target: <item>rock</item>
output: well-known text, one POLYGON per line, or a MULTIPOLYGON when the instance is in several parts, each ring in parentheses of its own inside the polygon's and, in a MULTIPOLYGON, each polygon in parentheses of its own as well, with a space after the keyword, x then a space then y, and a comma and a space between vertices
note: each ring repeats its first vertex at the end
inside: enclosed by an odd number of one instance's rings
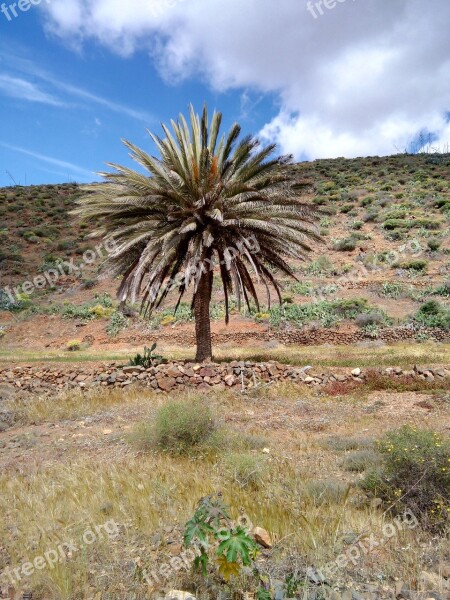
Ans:
POLYGON ((144 367, 137 365, 135 366, 127 366, 123 367, 123 372, 126 373, 132 373, 130 374, 136 373, 140 373, 144 371, 145 371, 144 367))
POLYGON ((253 534, 255 541, 263 547, 268 549, 272 548, 272 541, 270 536, 268 532, 264 529, 260 527, 255 527, 253 531, 253 534))
POLYGON ((360 368, 356 368, 352 370, 351 374, 355 377, 359 377, 361 374, 361 370, 360 368))
POLYGON ((435 369, 434 371, 434 375, 439 376, 437 377, 443 378, 447 377, 447 371, 444 369, 435 369))
POLYGON ((189 592, 177 590, 172 590, 166 595, 165 600, 196 600, 196 597, 189 592))
POLYGON ((157 381, 159 388, 164 391, 169 391, 173 389, 173 388, 176 384, 176 380, 172 377, 164 377, 160 379, 157 381))
POLYGON ((171 544, 169 545, 169 549, 170 553, 174 556, 177 556, 181 554, 183 549, 182 545, 180 544, 171 544))
POLYGON ((236 380, 235 379, 234 375, 227 375, 224 379, 226 385, 230 387, 234 384, 236 380))
POLYGON ((181 373, 179 369, 176 365, 172 365, 174 366, 170 366, 165 372, 168 378, 169 377, 175 378, 179 377, 181 373))

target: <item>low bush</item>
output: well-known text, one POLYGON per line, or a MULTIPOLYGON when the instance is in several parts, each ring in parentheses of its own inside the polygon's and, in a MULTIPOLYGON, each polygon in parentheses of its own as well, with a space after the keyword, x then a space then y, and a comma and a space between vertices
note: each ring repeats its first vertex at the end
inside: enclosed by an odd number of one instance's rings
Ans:
POLYGON ((384 282, 379 290, 379 294, 390 298, 397 299, 401 297, 404 292, 404 288, 403 284, 395 282, 384 282))
POLYGON ((416 259, 416 260, 397 262, 393 264, 393 268, 398 268, 406 270, 410 270, 414 271, 421 272, 425 271, 428 265, 428 261, 421 259, 416 259))
POLYGON ((416 227, 423 227, 424 229, 431 230, 436 230, 440 228, 441 226, 441 221, 430 219, 423 218, 419 218, 414 221, 416 227))
POLYGON ((352 236, 336 241, 334 245, 334 250, 341 251, 352 251, 356 249, 357 241, 357 239, 353 236, 352 236))
POLYGON ((437 300, 430 300, 423 304, 415 315, 414 320, 419 323, 428 327, 437 327, 445 329, 450 329, 450 309, 442 305, 437 300))
POLYGON ((314 290, 311 282, 306 281, 304 282, 296 281, 288 285, 289 289, 292 293, 297 294, 303 296, 310 296, 314 295, 314 290))
POLYGON ((430 251, 434 251, 432 252, 439 250, 440 246, 441 246, 442 242, 439 238, 431 238, 427 240, 427 245, 430 251))
POLYGON ((450 280, 448 280, 433 290, 432 294, 445 297, 449 297, 450 295, 450 280))
POLYGON ((322 256, 317 259, 309 263, 305 270, 306 273, 313 276, 317 276, 326 275, 332 273, 334 268, 333 265, 327 256, 322 256))
POLYGON ((386 315, 380 312, 373 311, 373 312, 358 314, 355 321, 358 326, 362 328, 375 325, 382 325, 387 322, 386 315))
POLYGON ((363 449, 349 454, 342 460, 341 465, 344 470, 352 472, 363 472, 380 464, 380 455, 372 449, 363 449))
POLYGON ((361 485, 366 492, 383 500, 391 512, 398 515, 408 509, 425 528, 440 532, 445 531, 450 523, 450 438, 429 430, 423 430, 407 425, 399 429, 388 433, 378 442, 378 449, 381 456, 381 466, 367 474, 361 485))
POLYGON ((118 335, 123 329, 127 327, 128 323, 128 320, 124 314, 120 311, 116 310, 112 314, 108 323, 106 330, 110 337, 114 337, 118 335))
POLYGON ((270 309, 270 321, 272 326, 278 327, 284 322, 292 322, 298 326, 302 326, 310 322, 317 321, 323 326, 330 326, 344 319, 354 320, 359 314, 372 311, 366 299, 350 299, 348 300, 325 300, 302 305, 292 304, 280 306, 276 305, 270 309))
POLYGON ((82 345, 82 341, 77 339, 67 341, 66 348, 69 351, 76 351, 80 350, 82 345))
POLYGON ((414 221, 402 219, 387 219, 383 224, 383 228, 390 231, 397 229, 406 230, 414 228, 417 225, 414 221))
POLYGON ((213 434, 218 429, 212 410, 203 397, 194 396, 181 401, 173 400, 167 401, 157 412, 153 422, 144 424, 136 431, 137 441, 144 447, 152 447, 161 451, 176 455, 188 453, 206 446, 213 434))
POLYGON ((364 224, 364 222, 363 221, 355 220, 350 224, 351 229, 356 230, 360 230, 364 224))
POLYGON ((368 210, 362 217, 362 221, 366 223, 371 222, 375 222, 379 216, 379 212, 376 210, 368 210))

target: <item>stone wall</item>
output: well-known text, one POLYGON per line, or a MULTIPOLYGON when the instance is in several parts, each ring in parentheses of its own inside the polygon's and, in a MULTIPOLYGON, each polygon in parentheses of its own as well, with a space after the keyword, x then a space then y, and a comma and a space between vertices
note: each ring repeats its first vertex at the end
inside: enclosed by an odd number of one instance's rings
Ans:
MULTIPOLYGON (((32 366, 22 365, 6 367, 0 367, 0 399, 4 388, 36 393, 53 393, 67 389, 99 387, 117 387, 124 388, 133 384, 153 389, 160 392, 179 391, 189 389, 208 390, 212 388, 219 390, 230 389, 247 390, 266 383, 285 381, 291 381, 303 385, 319 386, 336 381, 342 382, 349 381, 364 382, 367 372, 360 369, 314 369, 309 366, 300 367, 287 365, 272 361, 261 363, 246 361, 233 361, 229 363, 198 364, 189 362, 172 362, 146 368, 135 366, 122 366, 116 363, 76 366, 68 364, 32 366)), ((405 371, 399 368, 389 368, 379 371, 383 376, 390 377, 406 376, 431 381, 450 377, 450 369, 437 367, 429 368, 416 367, 412 370, 405 371)))
MULTIPOLYGON (((240 344, 244 343, 278 341, 286 345, 294 344, 311 345, 331 344, 338 345, 349 345, 365 341, 381 340, 386 343, 393 343, 401 341, 415 340, 418 335, 441 342, 450 340, 450 333, 444 330, 433 328, 420 327, 416 325, 405 325, 380 329, 375 339, 365 331, 354 326, 350 326, 344 329, 313 327, 277 329, 268 328, 264 330, 223 333, 212 332, 213 346, 228 343, 240 344)), ((130 344, 141 344, 150 339, 157 341, 178 345, 191 346, 195 345, 195 336, 194 331, 190 331, 165 328, 160 330, 149 332, 146 336, 142 334, 115 339, 118 341, 130 344)), ((111 340, 105 340, 106 344, 111 340)))

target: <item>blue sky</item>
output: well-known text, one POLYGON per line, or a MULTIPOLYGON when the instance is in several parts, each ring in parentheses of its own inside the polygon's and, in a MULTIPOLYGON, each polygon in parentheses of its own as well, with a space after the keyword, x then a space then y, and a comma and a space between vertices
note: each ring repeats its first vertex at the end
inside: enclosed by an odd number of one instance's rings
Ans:
POLYGON ((190 101, 200 110, 203 103, 224 113, 225 128, 239 120, 244 131, 258 134, 266 141, 277 141, 281 152, 292 152, 297 159, 394 153, 398 147, 404 147, 422 130, 432 131, 437 145, 450 141, 448 115, 450 107, 450 45, 447 28, 450 17, 448 0, 414 0, 327 0, 331 10, 300 0, 167 0, 35 0, 35 5, 14 17, 8 0, 0 17, 0 185, 27 184, 92 181, 105 162, 131 163, 120 139, 125 138, 148 150, 153 150, 145 128, 160 133, 160 124, 186 111, 190 101))
POLYGON ((3 116, 0 137, 0 186, 12 185, 10 174, 17 183, 30 184, 74 181, 89 182, 96 178, 95 173, 105 169, 106 161, 132 165, 121 139, 125 138, 150 151, 154 149, 146 130, 161 133, 160 123, 168 121, 186 110, 190 101, 200 110, 204 102, 224 113, 224 126, 229 127, 234 120, 239 120, 244 130, 250 132, 257 131, 273 113, 273 98, 244 91, 240 93, 215 92, 199 81, 189 81, 172 84, 164 82, 154 67, 147 53, 138 51, 133 57, 121 57, 104 49, 94 42, 88 41, 80 52, 67 47, 58 38, 44 34, 41 12, 31 10, 10 21, 0 19, 0 109, 3 116), (258 104, 248 113, 249 103, 258 104))

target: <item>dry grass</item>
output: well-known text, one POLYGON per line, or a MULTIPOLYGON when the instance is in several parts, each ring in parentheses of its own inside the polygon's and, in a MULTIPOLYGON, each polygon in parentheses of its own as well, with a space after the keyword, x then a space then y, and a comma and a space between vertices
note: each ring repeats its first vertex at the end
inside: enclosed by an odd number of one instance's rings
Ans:
MULTIPOLYGON (((213 462, 200 462, 160 455, 150 455, 115 464, 93 461, 77 462, 64 469, 54 467, 25 478, 18 476, 0 478, 3 493, 0 501, 1 537, 14 567, 45 553, 67 540, 80 541, 84 531, 113 519, 120 527, 120 536, 114 540, 103 538, 82 552, 75 552, 68 562, 58 564, 55 569, 38 572, 28 580, 32 588, 51 590, 57 594, 53 598, 85 598, 89 587, 99 590, 118 590, 121 581, 129 591, 137 586, 132 573, 126 571, 126 566, 140 555, 143 565, 151 567, 153 557, 151 537, 155 532, 183 524, 192 514, 199 498, 217 490, 223 490, 225 501, 231 505, 236 517, 240 507, 249 515, 253 522, 269 530, 279 545, 278 552, 283 555, 293 551, 308 564, 321 565, 333 559, 342 549, 343 537, 348 532, 382 531, 383 515, 369 508, 357 508, 352 500, 353 494, 347 497, 344 486, 333 480, 323 482, 307 481, 291 464, 275 459, 259 483, 257 494, 251 494, 232 473, 228 473, 213 462), (107 574, 104 584, 101 575, 105 570, 107 574), (103 513, 108 506, 108 516, 103 513)), ((410 543, 409 535, 405 534, 396 544, 410 543)))
MULTIPOLYGON (((361 436, 361 420, 355 416, 345 423, 345 434, 354 439, 351 444, 324 443, 324 434, 292 430, 288 425, 299 399, 312 406, 316 403, 326 411, 354 400, 317 398, 311 389, 308 397, 290 384, 266 387, 246 397, 230 392, 204 397, 226 428, 230 442, 204 454, 172 455, 160 450, 137 451, 126 443, 127 434, 102 452, 66 454, 64 463, 43 465, 39 469, 0 474, 0 573, 7 564, 14 567, 43 554, 67 540, 80 541, 84 531, 113 519, 119 526, 120 535, 111 539, 104 535, 91 545, 50 569, 38 571, 24 581, 24 589, 33 589, 35 599, 82 600, 103 592, 106 598, 123 598, 147 591, 140 574, 143 567, 151 570, 172 556, 170 548, 181 542, 182 528, 201 497, 221 490, 235 517, 243 510, 254 524, 267 528, 276 543, 270 559, 263 559, 262 567, 282 578, 293 565, 321 567, 347 549, 356 540, 372 534, 381 539, 385 515, 365 502, 356 484, 359 474, 346 472, 342 452, 370 447, 370 439, 361 436), (286 411, 289 416, 284 425, 255 425, 255 418, 273 408, 286 411), (243 445, 243 436, 266 437, 270 452, 264 453, 261 443, 243 445)), ((37 398, 19 406, 25 419, 59 420, 106 411, 118 416, 131 415, 129 426, 153 418, 156 408, 166 401, 161 396, 137 390, 118 391, 101 389, 87 393, 65 394, 50 401, 37 398)), ((363 577, 368 581, 382 573, 387 580, 396 576, 412 582, 424 567, 423 546, 432 542, 425 533, 405 529, 375 553, 339 574, 340 579, 363 577)), ((199 579, 189 574, 175 574, 168 579, 167 587, 193 586, 199 579)), ((193 394, 178 394, 176 399, 191 402, 193 394)), ((433 540, 433 553, 439 553, 439 543, 433 540)), ((375 422, 378 416, 366 416, 367 422, 375 422)), ((329 441, 340 439, 329 431, 329 441)))
POLYGON ((53 422, 72 419, 103 412, 118 406, 142 406, 145 401, 151 399, 154 406, 159 401, 156 395, 148 390, 133 388, 124 393, 122 389, 112 388, 107 390, 100 388, 91 388, 84 391, 80 389, 75 389, 62 392, 54 396, 41 395, 33 396, 24 396, 16 399, 12 399, 4 401, 4 407, 15 415, 15 421, 19 424, 36 424, 49 421, 53 422))
MULTIPOLYGON (((252 347, 248 346, 232 348, 218 346, 214 348, 215 359, 220 361, 243 360, 265 361, 272 360, 295 365, 311 364, 316 366, 341 367, 362 367, 396 366, 412 368, 413 364, 448 364, 450 355, 450 344, 444 344, 428 342, 421 344, 395 344, 378 347, 346 346, 334 346, 331 351, 323 346, 305 346, 293 345, 270 348, 252 347)), ((23 349, 11 351, 0 350, 0 362, 89 362, 118 360, 126 361, 143 348, 131 348, 116 350, 93 350, 74 353, 57 350, 44 350, 28 351, 23 349)), ((193 360, 195 354, 187 352, 185 347, 163 346, 157 349, 170 359, 193 360)))

